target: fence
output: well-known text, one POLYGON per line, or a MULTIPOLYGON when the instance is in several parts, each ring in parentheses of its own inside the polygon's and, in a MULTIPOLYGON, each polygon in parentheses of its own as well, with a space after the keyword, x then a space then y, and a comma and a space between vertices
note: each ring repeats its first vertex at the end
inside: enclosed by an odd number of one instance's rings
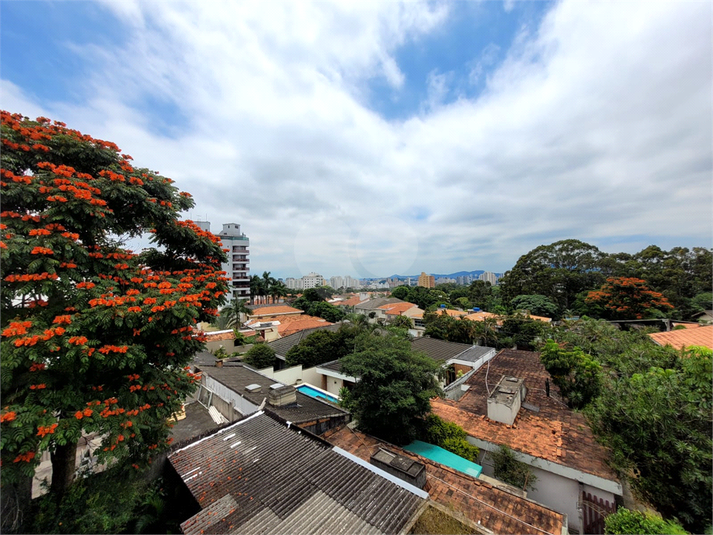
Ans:
POLYGON ((599 535, 604 534, 605 519, 608 515, 616 512, 616 505, 586 492, 582 491, 580 495, 580 506, 582 511, 583 523, 583 533, 588 534, 595 534, 599 535))

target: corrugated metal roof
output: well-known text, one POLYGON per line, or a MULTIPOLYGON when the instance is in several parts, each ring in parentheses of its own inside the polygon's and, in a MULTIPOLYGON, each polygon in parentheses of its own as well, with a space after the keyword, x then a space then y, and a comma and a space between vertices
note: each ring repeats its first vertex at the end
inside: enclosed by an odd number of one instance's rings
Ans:
POLYGON ((292 428, 288 429, 265 414, 257 414, 172 454, 169 460, 203 509, 180 526, 186 534, 215 533, 397 533, 410 521, 423 502, 422 498, 333 450, 330 446, 292 428))

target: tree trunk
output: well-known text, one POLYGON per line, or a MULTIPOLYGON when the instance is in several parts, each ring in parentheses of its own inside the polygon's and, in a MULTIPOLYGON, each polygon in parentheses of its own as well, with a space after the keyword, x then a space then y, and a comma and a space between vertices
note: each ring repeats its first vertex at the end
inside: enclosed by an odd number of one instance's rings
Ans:
POLYGON ((52 473, 51 490, 61 496, 71 484, 73 480, 76 467, 76 461, 77 443, 69 443, 63 446, 57 446, 55 451, 51 453, 52 473))
POLYGON ((1 507, 0 524, 0 533, 21 533, 26 532, 23 528, 26 521, 31 501, 32 489, 32 477, 23 477, 15 484, 3 483, 0 489, 0 503, 1 507))

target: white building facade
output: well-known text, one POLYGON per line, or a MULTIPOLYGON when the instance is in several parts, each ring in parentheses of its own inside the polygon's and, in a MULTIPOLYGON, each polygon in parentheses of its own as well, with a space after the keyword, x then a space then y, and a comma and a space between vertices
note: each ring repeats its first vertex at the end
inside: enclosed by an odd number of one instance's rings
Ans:
MULTIPOLYGON (((221 239, 223 249, 228 249, 227 255, 228 259, 228 263, 223 263, 221 267, 227 274, 230 280, 229 283, 230 290, 228 296, 230 300, 235 298, 246 299, 250 298, 249 252, 249 239, 240 229, 240 225, 235 223, 222 224, 222 231, 216 235, 221 239)), ((210 231, 210 222, 206 221, 199 221, 195 223, 205 231, 210 231)))

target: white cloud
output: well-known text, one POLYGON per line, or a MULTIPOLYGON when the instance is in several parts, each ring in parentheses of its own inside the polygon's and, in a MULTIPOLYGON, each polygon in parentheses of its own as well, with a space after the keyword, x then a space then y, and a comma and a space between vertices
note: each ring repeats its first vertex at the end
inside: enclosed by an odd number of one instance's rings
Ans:
MULTIPOLYGON (((107 4, 126 25, 130 35, 125 50, 82 49, 93 68, 87 102, 81 107, 65 102, 38 102, 21 88, 3 81, 3 107, 29 115, 44 114, 100 138, 114 140, 138 162, 171 176, 198 201, 194 215, 208 216, 216 230, 222 222, 237 221, 251 238, 254 271, 288 276, 315 269, 326 275, 357 273, 356 263, 387 276, 419 254, 411 271, 447 272, 462 269, 507 270, 521 254, 542 243, 573 237, 589 241, 640 245, 643 235, 663 245, 711 245, 711 5, 704 3, 588 3, 566 1, 556 4, 537 31, 525 30, 488 81, 479 99, 444 104, 449 73, 429 75, 429 100, 407 121, 389 122, 365 106, 366 80, 381 76, 395 89, 409 82, 394 58, 398 47, 442 26, 448 14, 447 6, 416 3, 214 3, 124 2, 107 4), (146 97, 176 107, 176 127, 159 134, 146 111, 146 97), (397 246, 404 226, 413 232, 397 246)), ((479 60, 491 61, 488 50, 479 60)))

